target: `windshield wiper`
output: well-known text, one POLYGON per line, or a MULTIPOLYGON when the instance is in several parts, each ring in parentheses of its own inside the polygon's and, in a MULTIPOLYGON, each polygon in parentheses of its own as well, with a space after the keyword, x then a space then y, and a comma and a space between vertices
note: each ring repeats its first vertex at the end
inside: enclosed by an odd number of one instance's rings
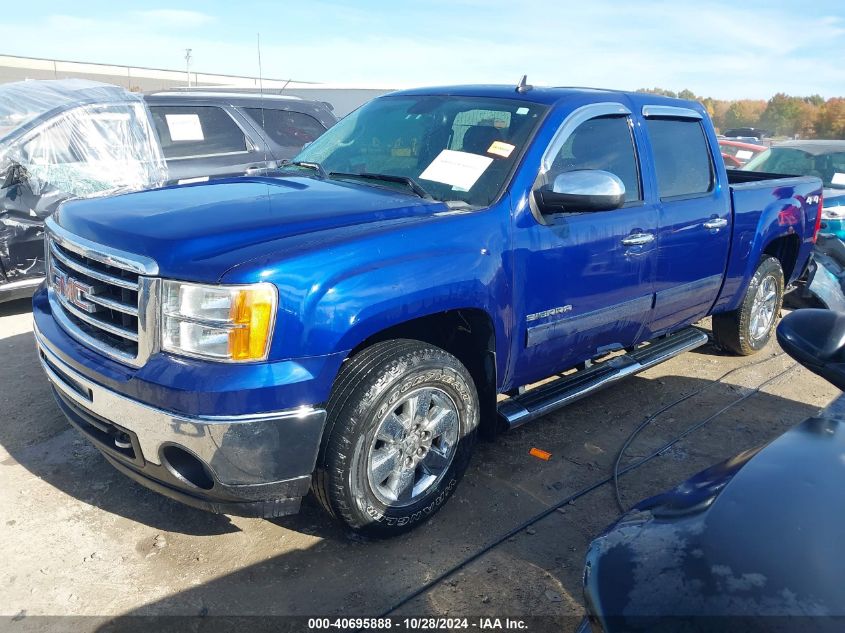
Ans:
POLYGON ((401 184, 405 186, 413 193, 421 198, 429 200, 434 200, 433 196, 422 187, 417 181, 410 177, 366 172, 356 173, 334 172, 330 172, 328 176, 339 178, 347 178, 367 180, 376 180, 401 184))
POLYGON ((329 175, 320 163, 308 161, 298 161, 284 160, 281 164, 282 168, 289 166, 303 167, 304 168, 311 169, 316 172, 317 176, 321 179, 327 179, 329 175))

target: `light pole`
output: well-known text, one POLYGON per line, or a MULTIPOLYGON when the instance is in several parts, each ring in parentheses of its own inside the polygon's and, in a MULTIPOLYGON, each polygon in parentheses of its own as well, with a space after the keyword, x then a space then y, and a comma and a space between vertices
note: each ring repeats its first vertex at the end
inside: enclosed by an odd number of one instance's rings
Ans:
POLYGON ((190 67, 192 56, 191 54, 192 50, 191 48, 186 48, 185 51, 186 73, 187 83, 187 87, 191 87, 190 67))

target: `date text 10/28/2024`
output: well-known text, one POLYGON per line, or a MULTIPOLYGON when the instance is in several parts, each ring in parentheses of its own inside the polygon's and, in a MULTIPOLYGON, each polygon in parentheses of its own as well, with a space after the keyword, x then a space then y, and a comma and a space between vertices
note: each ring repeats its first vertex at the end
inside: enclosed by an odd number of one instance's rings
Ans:
POLYGON ((460 630, 515 630, 528 631, 528 625, 524 620, 518 619, 489 617, 465 618, 438 618, 434 617, 408 618, 312 618, 308 620, 308 630, 388 630, 392 629, 401 630, 443 630, 447 631, 460 630))

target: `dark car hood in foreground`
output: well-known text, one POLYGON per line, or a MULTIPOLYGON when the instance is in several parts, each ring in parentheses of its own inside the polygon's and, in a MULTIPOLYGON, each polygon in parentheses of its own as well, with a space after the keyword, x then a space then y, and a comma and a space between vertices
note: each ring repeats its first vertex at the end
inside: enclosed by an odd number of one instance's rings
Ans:
POLYGON ((153 258, 158 263, 162 276, 210 281, 215 280, 230 267, 243 262, 238 251, 291 236, 376 223, 408 221, 445 210, 446 205, 382 188, 300 177, 284 178, 232 178, 196 185, 178 186, 105 198, 73 201, 65 204, 57 215, 59 224, 72 233, 113 248, 153 258))
MULTIPOLYGON (((589 611, 608 618, 606 631, 653 630, 677 630, 678 620, 661 622, 653 616, 706 616, 694 630, 727 630, 723 616, 749 616, 756 619, 756 630, 778 630, 790 620, 773 616, 845 615, 845 410, 841 399, 821 417, 806 420, 761 450, 750 451, 700 473, 671 492, 644 501, 590 545, 585 574, 585 593, 589 611)), ((816 630, 803 619, 796 630, 816 630)), ((835 623, 845 626, 845 618, 835 623)))

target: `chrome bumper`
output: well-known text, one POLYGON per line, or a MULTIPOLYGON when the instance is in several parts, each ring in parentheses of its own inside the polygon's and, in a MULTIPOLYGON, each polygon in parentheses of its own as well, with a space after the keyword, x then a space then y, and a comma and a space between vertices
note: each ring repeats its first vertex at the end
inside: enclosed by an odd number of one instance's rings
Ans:
POLYGON ((36 328, 35 335, 41 363, 52 385, 61 396, 85 412, 129 431, 135 435, 144 462, 162 466, 162 448, 174 445, 193 453, 212 471, 215 481, 226 487, 252 486, 294 479, 309 479, 315 463, 326 415, 325 410, 311 407, 268 413, 239 416, 187 416, 156 408, 126 397, 90 380, 63 362, 36 328))

